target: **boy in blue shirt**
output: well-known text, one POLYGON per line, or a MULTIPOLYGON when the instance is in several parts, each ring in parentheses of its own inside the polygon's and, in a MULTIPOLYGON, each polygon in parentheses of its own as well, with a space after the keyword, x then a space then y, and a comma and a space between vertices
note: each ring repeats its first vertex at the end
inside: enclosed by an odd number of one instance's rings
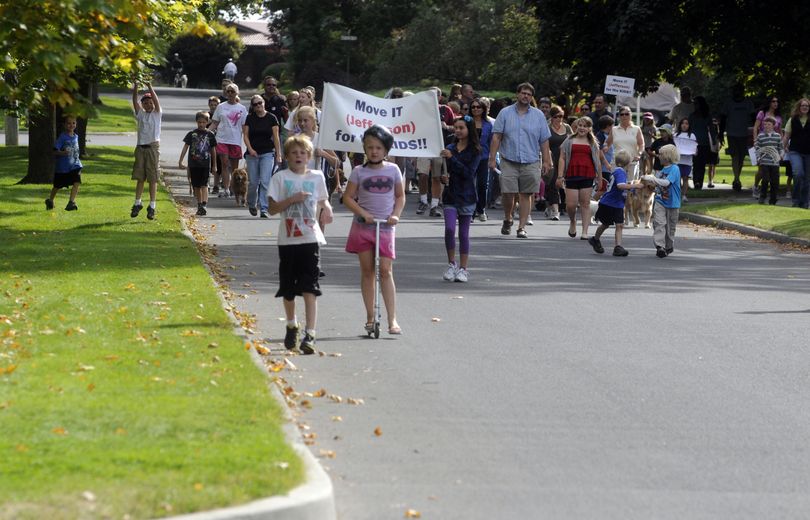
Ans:
POLYGON ((680 171, 677 165, 680 157, 675 145, 667 145, 662 147, 658 153, 663 169, 654 175, 645 175, 641 181, 655 186, 656 192, 653 213, 654 242, 656 249, 656 257, 663 258, 674 252, 674 239, 681 203, 681 196, 680 171))
POLYGON ((624 220, 624 210, 626 195, 625 191, 640 187, 639 183, 627 183, 627 175, 624 168, 632 161, 628 152, 621 150, 616 153, 615 160, 616 167, 613 171, 605 194, 600 198, 598 208, 595 217, 600 224, 593 236, 589 238, 588 242, 596 253, 601 254, 605 252, 600 240, 601 234, 611 226, 615 224, 615 245, 612 256, 624 257, 630 254, 621 245, 624 220))
POLYGON ((77 125, 77 119, 72 116, 67 116, 64 120, 65 131, 59 135, 54 145, 54 153, 56 157, 55 172, 52 189, 49 198, 45 200, 46 209, 51 211, 54 207, 54 199, 60 188, 71 187, 68 205, 64 207, 66 211, 74 211, 78 209, 75 201, 81 182, 81 176, 82 164, 79 157, 79 145, 78 136, 75 132, 77 125))
POLYGON ((605 180, 610 179, 611 175, 610 165, 614 159, 614 145, 606 146, 607 140, 611 133, 614 125, 614 119, 608 115, 603 115, 598 119, 599 131, 595 134, 602 154, 603 165, 602 163, 602 175, 605 180))

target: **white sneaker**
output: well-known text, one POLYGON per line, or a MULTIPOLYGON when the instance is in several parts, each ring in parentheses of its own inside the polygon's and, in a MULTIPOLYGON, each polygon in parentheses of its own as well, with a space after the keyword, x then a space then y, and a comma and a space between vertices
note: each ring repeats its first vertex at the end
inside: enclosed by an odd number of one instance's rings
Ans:
POLYGON ((534 224, 534 223, 530 214, 527 219, 526 225, 533 226, 534 224))
POLYGON ((552 211, 551 213, 550 220, 555 221, 559 221, 560 219, 560 215, 559 211, 552 211))
POLYGON ((480 214, 479 218, 479 222, 487 222, 488 218, 486 212, 484 212, 480 214))
POLYGON ((452 281, 456 280, 458 269, 454 263, 450 263, 446 271, 443 276, 444 281, 452 281))
POLYGON ((467 270, 463 268, 459 268, 456 272, 455 277, 455 282, 459 282, 464 283, 468 282, 469 274, 467 270))

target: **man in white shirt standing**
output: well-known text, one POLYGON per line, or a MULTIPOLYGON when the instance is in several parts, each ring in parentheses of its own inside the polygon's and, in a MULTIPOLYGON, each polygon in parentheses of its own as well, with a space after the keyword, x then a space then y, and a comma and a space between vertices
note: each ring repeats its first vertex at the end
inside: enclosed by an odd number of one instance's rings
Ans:
POLYGON ((237 73, 237 67, 233 61, 233 59, 229 57, 228 61, 224 67, 223 71, 223 75, 224 75, 226 79, 233 81, 237 73))
POLYGON ((137 144, 134 154, 135 158, 132 175, 132 179, 137 181, 135 195, 135 202, 131 209, 131 217, 136 218, 143 207, 141 200, 145 182, 149 182, 149 190, 150 200, 146 215, 149 220, 154 220, 156 211, 156 190, 160 172, 159 165, 160 157, 159 146, 162 118, 162 113, 157 95, 149 82, 144 83, 149 91, 138 99, 138 82, 136 78, 133 83, 132 98, 132 103, 137 123, 137 144))

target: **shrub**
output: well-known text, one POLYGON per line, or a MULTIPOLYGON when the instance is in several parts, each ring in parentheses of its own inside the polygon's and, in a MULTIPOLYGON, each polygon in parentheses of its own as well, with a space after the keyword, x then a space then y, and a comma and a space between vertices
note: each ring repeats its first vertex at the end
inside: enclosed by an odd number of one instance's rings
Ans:
MULTIPOLYGON (((212 35, 199 36, 189 32, 182 33, 170 46, 166 61, 170 64, 174 52, 179 54, 184 66, 184 71, 188 78, 190 87, 216 87, 220 85, 222 76, 221 72, 228 58, 238 59, 245 47, 234 29, 213 21, 210 25, 216 33, 212 35)), ((165 76, 171 79, 170 65, 166 65, 169 72, 165 76)))

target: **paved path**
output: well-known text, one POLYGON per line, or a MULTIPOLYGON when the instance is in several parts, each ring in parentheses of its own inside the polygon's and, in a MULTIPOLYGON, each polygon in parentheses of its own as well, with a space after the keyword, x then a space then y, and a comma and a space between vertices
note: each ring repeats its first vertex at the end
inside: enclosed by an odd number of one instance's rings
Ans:
MULTIPOLYGON (((344 403, 308 396, 313 408, 300 411, 299 419, 317 435, 312 451, 331 450, 336 457, 322 459, 334 481, 339 519, 352 520, 402 519, 409 508, 421 512, 422 518, 449 520, 557 518, 639 519, 804 518, 810 509, 810 425, 809 256, 738 235, 680 224, 674 256, 662 260, 655 258, 649 230, 628 230, 624 236, 629 258, 594 255, 585 242, 566 237, 566 224, 538 220, 526 241, 500 236, 497 213, 488 224, 473 224, 470 284, 441 282, 445 264, 441 220, 414 216, 415 195, 411 194, 398 235, 395 271, 403 337, 362 338, 363 315, 356 258, 342 251, 351 217, 338 205, 336 222, 328 228, 318 334, 319 349, 334 356, 291 357, 298 370, 280 372, 297 392, 325 392, 344 398, 344 403), (346 404, 346 398, 363 399, 364 405, 346 404)), ((257 315, 256 336, 276 343, 283 335, 282 304, 273 297, 277 282, 276 218, 260 221, 225 199, 211 199, 208 217, 199 220, 232 276, 231 289, 245 296, 238 306, 257 315)), ((161 146, 167 164, 176 163, 181 135, 193 126, 193 110, 205 103, 163 96, 168 117, 161 146)), ((176 196, 183 201, 188 195, 180 177, 176 196)))

